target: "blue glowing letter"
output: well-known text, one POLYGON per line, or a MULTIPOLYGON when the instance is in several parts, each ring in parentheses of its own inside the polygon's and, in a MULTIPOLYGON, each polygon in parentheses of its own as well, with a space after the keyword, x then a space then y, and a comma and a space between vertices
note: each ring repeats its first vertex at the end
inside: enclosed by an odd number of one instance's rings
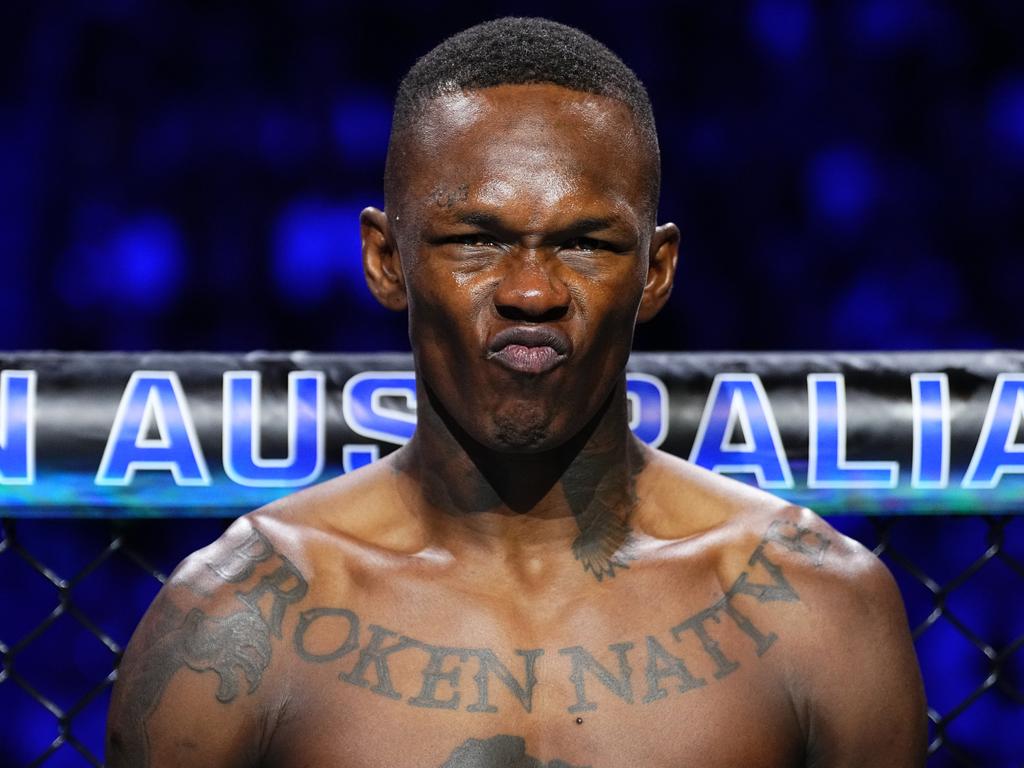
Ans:
POLYGON ((184 394, 177 373, 170 371, 136 371, 131 376, 121 400, 96 478, 96 484, 122 486, 130 484, 137 469, 158 469, 170 471, 177 486, 209 485, 210 478, 184 394), (157 437, 147 437, 153 427, 157 437))
POLYGON ((724 473, 754 473, 760 488, 790 488, 794 486, 791 472, 772 409, 760 378, 755 374, 717 374, 712 385, 690 456, 690 461, 713 471, 724 473), (742 441, 732 442, 731 438, 737 427, 742 435, 742 441))
POLYGON ((950 451, 950 406, 948 376, 944 373, 914 373, 911 377, 913 412, 913 457, 911 487, 938 489, 948 487, 950 451))
POLYGON ((846 461, 846 413, 845 380, 843 374, 808 374, 809 405, 809 435, 808 488, 892 488, 897 486, 899 467, 898 462, 876 461, 846 461))
POLYGON ((977 447, 962 482, 964 488, 988 489, 995 488, 1005 473, 1024 473, 1024 444, 1016 442, 1024 413, 1024 374, 1002 373, 997 377, 977 447))
MULTIPOLYGON (((361 436, 401 446, 412 437, 416 422, 416 397, 415 374, 410 371, 366 371, 355 375, 346 382, 342 395, 343 414, 348 427, 361 436), (401 410, 390 407, 382 400, 387 397, 404 399, 405 409, 401 410)), ((344 471, 348 472, 370 463, 378 458, 379 450, 376 445, 346 445, 343 450, 344 471)))
POLYGON ((266 459, 261 456, 261 373, 245 371, 225 373, 223 384, 224 391, 223 456, 225 473, 237 484, 253 487, 291 487, 305 485, 317 479, 322 472, 324 460, 325 400, 324 373, 293 371, 288 376, 288 414, 287 418, 288 456, 282 459, 266 459))
POLYGON ((627 373, 627 397, 630 404, 630 417, 629 426, 638 438, 652 447, 659 447, 665 438, 668 430, 668 394, 664 383, 655 376, 643 373, 627 373))
POLYGON ((5 371, 0 374, 0 485, 28 485, 34 483, 35 467, 35 413, 36 373, 32 371, 5 371))

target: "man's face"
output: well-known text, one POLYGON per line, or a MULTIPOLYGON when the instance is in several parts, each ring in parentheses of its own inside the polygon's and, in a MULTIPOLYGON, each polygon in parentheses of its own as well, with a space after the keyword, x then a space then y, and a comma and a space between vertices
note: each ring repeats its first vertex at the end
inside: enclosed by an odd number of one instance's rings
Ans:
POLYGON ((499 86, 435 99, 403 145, 400 193, 389 201, 387 225, 400 259, 409 314, 410 337, 421 382, 445 411, 475 440, 494 451, 530 452, 557 447, 581 430, 607 399, 627 360, 638 311, 645 293, 653 228, 648 178, 651 167, 628 108, 617 101, 549 85, 499 86))

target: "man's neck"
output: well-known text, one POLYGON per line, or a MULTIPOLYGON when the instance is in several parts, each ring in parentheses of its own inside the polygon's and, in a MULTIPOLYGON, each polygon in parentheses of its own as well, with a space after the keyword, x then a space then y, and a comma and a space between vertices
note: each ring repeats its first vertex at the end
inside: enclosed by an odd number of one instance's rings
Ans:
POLYGON ((630 521, 636 502, 636 478, 645 465, 644 448, 629 431, 624 376, 602 407, 579 433, 555 449, 534 453, 501 452, 488 449, 465 434, 420 386, 417 434, 395 459, 408 504, 415 506, 438 540, 457 547, 497 549, 511 555, 535 556, 557 551, 562 557, 567 550, 599 581, 629 566, 630 521))

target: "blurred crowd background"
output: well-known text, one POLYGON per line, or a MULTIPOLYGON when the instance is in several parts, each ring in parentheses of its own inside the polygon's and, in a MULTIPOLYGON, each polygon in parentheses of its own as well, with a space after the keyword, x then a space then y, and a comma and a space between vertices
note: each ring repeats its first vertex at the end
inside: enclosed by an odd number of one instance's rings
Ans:
POLYGON ((581 27, 613 48, 648 84, 660 130, 664 169, 661 218, 678 222, 684 236, 677 292, 665 315, 638 333, 640 349, 892 349, 1018 347, 1024 324, 1018 298, 1024 276, 1024 4, 1014 0, 946 2, 899 0, 704 2, 587 2, 359 3, 301 0, 275 4, 85 0, 78 2, 10 2, 0 6, 0 349, 265 349, 366 350, 407 348, 404 319, 376 307, 361 278, 357 216, 364 204, 382 205, 381 182, 393 93, 405 69, 443 37, 480 20, 502 15, 543 15, 581 27))
MULTIPOLYGON (((638 348, 680 350, 1021 348, 1024 317, 1024 3, 1019 0, 870 0, 632 1, 377 3, 310 0, 270 3, 11 0, 0 4, 0 349, 407 350, 405 318, 377 307, 362 281, 357 216, 363 205, 382 205, 381 184, 393 93, 407 67, 444 37, 478 21, 503 15, 543 15, 580 27, 612 47, 647 83, 658 119, 664 170, 661 218, 679 223, 684 240, 675 296, 662 316, 638 331, 638 348)), ((95 766, 101 758, 110 666, 159 585, 152 576, 216 536, 226 522, 170 520, 126 528, 106 521, 0 521, 0 631, 5 667, 0 684, 0 765, 95 766), (43 696, 72 717, 65 733, 43 696), (16 668, 37 695, 9 675, 16 668), (117 643, 101 643, 97 625, 117 643)), ((970 517, 880 522, 854 517, 834 521, 870 546, 884 547, 907 602, 934 717, 950 718, 947 743, 929 765, 1020 766, 1024 668, 1019 594, 1024 565, 1020 520, 970 517), (969 625, 1000 650, 996 663, 969 625), (970 618, 959 626, 937 608, 970 618)))

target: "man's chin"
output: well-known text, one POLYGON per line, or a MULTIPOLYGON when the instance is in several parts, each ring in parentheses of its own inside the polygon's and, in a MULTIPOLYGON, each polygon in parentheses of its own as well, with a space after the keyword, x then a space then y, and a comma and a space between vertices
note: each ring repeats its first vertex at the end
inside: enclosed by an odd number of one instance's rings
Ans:
POLYGON ((534 453, 555 447, 551 438, 551 432, 547 424, 530 424, 515 419, 497 418, 494 423, 491 448, 500 452, 519 453, 534 453))
POLYGON ((557 448, 572 436, 563 433, 565 426, 550 409, 539 404, 540 403, 520 402, 507 403, 498 410, 491 413, 487 423, 484 427, 487 447, 494 451, 513 453, 535 453, 557 448))

